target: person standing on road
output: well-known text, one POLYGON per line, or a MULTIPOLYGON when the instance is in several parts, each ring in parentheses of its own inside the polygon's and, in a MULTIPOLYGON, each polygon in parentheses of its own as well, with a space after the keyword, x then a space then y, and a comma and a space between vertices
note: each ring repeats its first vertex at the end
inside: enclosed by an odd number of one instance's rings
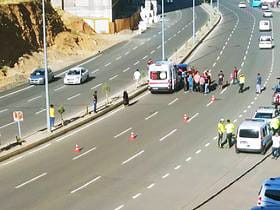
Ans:
POLYGON ((239 93, 243 93, 244 89, 245 81, 245 75, 244 74, 240 74, 239 79, 239 84, 240 88, 239 89, 239 93))
POLYGON ((187 77, 189 86, 189 91, 193 92, 193 79, 192 74, 189 74, 188 79, 187 77))
POLYGON ((235 66, 233 70, 233 84, 236 84, 238 81, 238 70, 236 66, 235 66))
POLYGON ((50 105, 50 111, 49 109, 50 113, 50 124, 51 132, 54 128, 55 120, 55 109, 53 104, 50 105))
POLYGON ((258 73, 256 79, 256 93, 259 94, 261 93, 261 83, 262 79, 260 73, 258 73))
POLYGON ((204 92, 205 84, 205 79, 203 75, 201 75, 200 78, 199 82, 200 88, 200 92, 203 93, 204 92))
POLYGON ((234 132, 235 126, 228 118, 226 125, 225 124, 226 134, 226 140, 224 144, 222 146, 227 143, 228 144, 228 148, 230 148, 232 141, 233 134, 234 132))
POLYGON ((273 137, 272 135, 272 142, 273 140, 272 149, 272 159, 277 159, 280 155, 280 135, 278 131, 273 137))
POLYGON ((123 102, 124 106, 128 106, 129 104, 129 99, 127 91, 125 90, 123 93, 123 102))
POLYGON ((141 78, 141 74, 138 68, 134 73, 134 79, 136 82, 136 88, 140 87, 139 86, 140 78, 141 78))
POLYGON ((221 70, 218 75, 218 84, 221 90, 222 88, 223 90, 224 80, 224 75, 222 70, 221 70))
POLYGON ((92 101, 93 99, 93 112, 96 113, 97 113, 97 91, 95 90, 93 94, 92 101))
POLYGON ((222 144, 224 140, 223 139, 224 134, 226 130, 225 127, 224 119, 220 119, 220 120, 217 126, 218 134, 218 147, 221 148, 223 147, 222 144))
POLYGON ((187 75, 186 71, 182 71, 181 76, 182 76, 183 86, 184 92, 187 92, 188 90, 188 86, 187 75))

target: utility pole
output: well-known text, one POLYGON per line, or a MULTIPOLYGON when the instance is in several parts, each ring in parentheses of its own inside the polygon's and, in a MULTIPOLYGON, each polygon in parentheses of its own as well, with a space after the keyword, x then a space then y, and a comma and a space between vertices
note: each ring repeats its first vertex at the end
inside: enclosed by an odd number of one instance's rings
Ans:
POLYGON ((164 30, 164 0, 162 0, 162 59, 164 62, 165 58, 165 44, 164 41, 165 43, 164 30))
POLYGON ((193 46, 195 42, 195 37, 196 39, 195 34, 195 0, 193 0, 193 38, 192 36, 193 42, 193 46))

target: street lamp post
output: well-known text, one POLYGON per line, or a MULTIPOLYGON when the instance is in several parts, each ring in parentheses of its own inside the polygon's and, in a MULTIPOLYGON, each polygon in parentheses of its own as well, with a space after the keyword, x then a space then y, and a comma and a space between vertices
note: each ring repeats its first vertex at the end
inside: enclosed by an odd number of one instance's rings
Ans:
POLYGON ((164 31, 164 0, 162 0, 162 60, 165 60, 165 45, 164 40, 165 42, 164 31))
POLYGON ((192 40, 193 38, 193 45, 195 42, 195 37, 196 39, 195 34, 195 0, 193 0, 193 35, 192 40))
POLYGON ((213 0, 211 0, 210 3, 210 4, 213 9, 213 0))
POLYGON ((217 9, 219 12, 219 0, 217 0, 217 9))
POLYGON ((48 84, 48 75, 47 52, 46 35, 46 28, 45 11, 45 4, 44 0, 42 0, 42 9, 43 27, 43 38, 44 56, 44 60, 45 78, 45 92, 46 108, 47 126, 48 131, 51 132, 50 121, 50 114, 49 105, 50 107, 49 101, 48 84))

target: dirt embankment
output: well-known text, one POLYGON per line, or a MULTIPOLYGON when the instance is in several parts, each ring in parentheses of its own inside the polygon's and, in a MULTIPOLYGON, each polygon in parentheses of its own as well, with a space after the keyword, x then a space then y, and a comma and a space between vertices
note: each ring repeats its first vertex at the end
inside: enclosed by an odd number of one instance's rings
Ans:
MULTIPOLYGON (((5 5, 0 5, 0 91, 19 85, 26 82, 29 75, 34 69, 43 66, 43 54, 42 50, 43 46, 42 23, 42 8, 39 0, 24 3, 5 5)), ((61 10, 53 8, 50 3, 46 2, 46 26, 48 49, 48 65, 54 70, 58 70, 78 61, 84 59, 117 43, 130 38, 135 34, 131 32, 109 35, 96 34, 82 19, 71 15, 61 10)))

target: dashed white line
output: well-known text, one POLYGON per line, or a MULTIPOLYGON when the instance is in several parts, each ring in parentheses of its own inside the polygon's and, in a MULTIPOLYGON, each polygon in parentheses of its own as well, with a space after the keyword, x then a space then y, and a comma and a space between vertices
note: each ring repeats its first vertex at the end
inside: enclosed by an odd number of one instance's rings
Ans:
POLYGON ((68 98, 67 99, 67 100, 71 100, 75 98, 80 96, 82 94, 79 93, 75 95, 68 98))
POLYGON ((150 189, 156 185, 153 183, 151 184, 148 186, 147 185, 147 189, 150 189))
POLYGON ((47 175, 46 171, 45 173, 43 173, 25 182, 21 184, 16 186, 15 188, 17 189, 22 187, 32 182, 37 180, 42 177, 47 175))
POLYGON ((138 61, 137 61, 133 64, 136 65, 140 63, 139 59, 138 61))
POLYGON ((220 56, 218 56, 216 60, 218 61, 220 58, 220 56))
POLYGON ((41 113, 47 110, 45 109, 43 109, 35 113, 36 115, 41 113))
POLYGON ((221 56, 223 53, 223 49, 220 53, 221 56))
POLYGON ((42 150, 50 146, 52 144, 50 143, 47 144, 42 146, 37 149, 31 150, 33 151, 28 152, 28 154, 32 154, 42 150))
POLYGON ((129 70, 130 68, 131 67, 128 67, 122 71, 125 72, 129 70))
POLYGON ((148 58, 148 55, 145 55, 142 59, 144 60, 148 58))
POLYGON ((195 152, 197 154, 199 154, 201 151, 201 149, 200 149, 195 152))
POLYGON ((153 117, 159 113, 157 112, 154 113, 145 118, 145 120, 147 120, 153 117))
POLYGON ((168 104, 168 105, 172 105, 174 103, 178 100, 180 99, 176 98, 174 100, 169 103, 168 104))
POLYGON ((161 140, 159 140, 160 142, 164 140, 171 135, 177 131, 177 129, 174 129, 171 131, 166 135, 159 139, 161 140))
POLYGON ((205 147, 207 147, 211 144, 209 142, 205 144, 205 147))
POLYGON ((187 162, 191 160, 192 158, 193 157, 188 157, 185 161, 187 162))
POLYGON ((241 114, 237 117, 241 118, 243 115, 241 114))
POLYGON ((81 190, 89 185, 94 182, 100 179, 102 177, 100 176, 97 177, 90 181, 80 187, 79 187, 76 189, 71 191, 70 193, 72 194, 80 190, 81 190))
POLYGON ((125 206, 123 204, 114 209, 115 210, 119 210, 123 208, 125 206))
POLYGON ((135 195, 131 197, 134 199, 135 199, 142 195, 142 193, 138 193, 135 195))
POLYGON ((32 98, 27 101, 29 102, 33 101, 42 97, 43 96, 39 96, 32 98))
POLYGON ((236 119, 232 122, 235 123, 237 122, 237 119, 236 119))
POLYGON ((123 57, 121 56, 120 56, 115 59, 118 60, 119 60, 123 57))
POLYGON ((23 158, 23 156, 20 156, 16 158, 9 161, 5 162, 2 164, 0 165, 4 166, 12 163, 23 158))
POLYGON ((189 122, 193 119, 199 115, 199 113, 197 113, 194 115, 188 120, 189 122))
POLYGON ((8 109, 4 109, 0 111, 0 113, 2 113, 8 111, 8 109))
POLYGON ((214 101, 211 101, 207 104, 206 105, 207 107, 211 105, 213 102, 214 101))
POLYGON ((251 102, 252 106, 255 102, 253 101, 251 102))
POLYGON ((128 51, 124 53, 126 54, 124 55, 128 55, 130 52, 130 51, 128 51))
POLYGON ((144 150, 143 150, 139 152, 128 159, 122 162, 122 166, 123 165, 127 163, 137 157, 144 153, 144 150))
POLYGON ((132 48, 134 50, 138 48, 138 46, 136 46, 132 48))
POLYGON ((169 40, 167 41, 169 41, 173 38, 171 37, 167 39, 169 40))
POLYGON ((131 127, 129 128, 114 136, 114 138, 117 138, 122 135, 131 130, 132 128, 131 127))
POLYGON ((94 147, 85 152, 71 159, 73 160, 80 159, 78 158, 82 157, 87 154, 96 149, 96 147, 94 147))
POLYGON ((155 38, 156 36, 154 33, 153 37, 155 38))
POLYGON ((166 174, 162 176, 162 179, 168 178, 167 177, 171 174, 167 173, 166 174))
POLYGON ((215 67, 216 66, 216 62, 214 62, 212 66, 213 67, 215 67))
POLYGON ((154 50, 153 50, 149 53, 152 54, 156 51, 154 50))
POLYGON ((220 96, 221 95, 226 91, 228 87, 226 87, 220 92, 220 96))
POLYGON ((246 54, 243 59, 246 60, 247 56, 246 58, 246 54))
POLYGON ((60 90, 66 87, 64 84, 63 86, 59 87, 53 90, 56 91, 60 90))
POLYGON ((110 81, 118 77, 119 75, 118 74, 114 76, 108 79, 110 80, 110 81))
POLYGON ((111 63, 111 62, 108 63, 103 66, 107 67, 112 64, 111 63))
POLYGON ((159 45, 155 48, 157 49, 161 48, 161 45, 159 45))
POLYGON ((100 86, 104 84, 102 83, 100 83, 95 86, 91 88, 91 90, 95 89, 100 86))
POLYGON ((179 165, 175 167, 174 170, 177 170, 181 168, 181 165, 179 165))
POLYGON ((244 113, 248 112, 247 111, 246 108, 243 112, 244 113))
POLYGON ((93 74, 99 71, 99 69, 95 69, 97 70, 93 70, 91 73, 93 74))

